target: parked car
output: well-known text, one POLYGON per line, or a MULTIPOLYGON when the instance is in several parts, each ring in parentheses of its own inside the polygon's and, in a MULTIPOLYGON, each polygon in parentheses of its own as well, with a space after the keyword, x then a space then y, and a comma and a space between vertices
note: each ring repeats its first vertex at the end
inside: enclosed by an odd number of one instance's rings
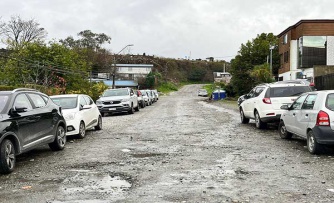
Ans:
POLYGON ((159 94, 157 90, 155 89, 153 90, 152 90, 155 95, 157 101, 158 99, 159 101, 159 94))
POLYGON ((142 94, 140 90, 136 90, 134 91, 137 96, 139 105, 141 108, 144 108, 146 105, 143 94, 142 94))
POLYGON ((151 99, 152 103, 156 102, 157 100, 156 96, 155 95, 152 90, 146 90, 146 91, 151 99))
POLYGON ((92 99, 88 95, 80 94, 66 94, 64 95, 55 95, 50 97, 53 101, 53 102, 62 107, 62 112, 67 124, 67 131, 66 135, 77 135, 80 139, 84 138, 86 134, 86 130, 93 127, 97 130, 102 130, 102 118, 98 108, 92 99))
POLYGON ((118 89, 108 89, 104 91, 104 92, 96 102, 96 106, 97 105, 102 116, 104 116, 108 113, 122 113, 126 112, 130 114, 134 114, 134 111, 139 111, 138 99, 136 94, 135 94, 133 89, 129 88, 120 88, 118 89))
POLYGON ((199 89, 198 92, 198 96, 207 97, 208 95, 208 93, 206 89, 199 89))
POLYGON ((334 145, 334 90, 330 90, 326 91, 318 91, 306 93, 302 94, 292 105, 284 105, 280 108, 287 110, 282 113, 280 120, 279 129, 279 134, 281 138, 286 139, 291 138, 293 134, 303 138, 307 140, 307 147, 308 151, 312 154, 320 153, 324 144, 329 145, 334 145))
POLYGON ((284 104, 291 104, 299 95, 303 93, 312 91, 309 85, 297 84, 265 83, 267 84, 261 84, 252 89, 249 93, 243 96, 243 100, 240 104, 239 108, 241 120, 243 124, 249 123, 249 119, 255 119, 255 123, 257 128, 261 129, 266 127, 267 123, 274 122, 279 122, 281 115, 284 111, 280 107, 284 104))
POLYGON ((145 99, 146 106, 148 106, 152 105, 153 101, 152 102, 152 98, 147 90, 140 90, 141 94, 142 93, 144 101, 145 99))
POLYGON ((292 80, 278 81, 275 83, 282 84, 302 84, 310 86, 310 88, 313 90, 311 91, 315 91, 316 90, 315 85, 312 81, 311 83, 308 79, 295 79, 297 80, 292 80))
POLYGON ((60 150, 64 149, 66 142, 66 122, 61 112, 61 107, 53 103, 51 99, 45 94, 33 89, 21 88, 11 91, 0 91, 0 169, 0 173, 6 174, 10 173, 14 170, 16 162, 16 156, 22 153, 26 152, 47 143, 52 150, 60 150))

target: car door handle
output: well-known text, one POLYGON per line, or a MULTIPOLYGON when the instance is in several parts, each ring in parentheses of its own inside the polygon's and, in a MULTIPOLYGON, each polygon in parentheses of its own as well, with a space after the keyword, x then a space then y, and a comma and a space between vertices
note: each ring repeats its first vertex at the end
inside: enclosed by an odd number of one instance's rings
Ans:
POLYGON ((294 116, 297 114, 293 113, 293 117, 294 116))
POLYGON ((305 117, 308 117, 308 114, 305 114, 305 117))

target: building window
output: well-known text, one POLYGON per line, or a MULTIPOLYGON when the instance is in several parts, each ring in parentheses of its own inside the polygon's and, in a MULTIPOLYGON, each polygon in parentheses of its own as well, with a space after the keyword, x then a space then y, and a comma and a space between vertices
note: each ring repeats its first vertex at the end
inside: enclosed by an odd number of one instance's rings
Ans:
POLYGON ((284 53, 284 57, 283 55, 284 59, 283 58, 284 62, 284 63, 288 63, 289 61, 289 51, 285 52, 284 53))
POLYGON ((299 68, 310 68, 314 66, 315 65, 326 65, 327 58, 326 53, 326 45, 327 37, 325 36, 304 36, 299 39, 299 68))
POLYGON ((288 42, 288 34, 285 34, 283 38, 283 44, 287 44, 288 42))

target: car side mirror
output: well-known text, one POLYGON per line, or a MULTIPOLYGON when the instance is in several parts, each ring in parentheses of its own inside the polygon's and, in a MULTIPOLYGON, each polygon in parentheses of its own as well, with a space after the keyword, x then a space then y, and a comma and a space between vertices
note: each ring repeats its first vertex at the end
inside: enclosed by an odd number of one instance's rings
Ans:
POLYGON ((27 111, 27 107, 20 106, 16 106, 13 108, 15 112, 20 113, 22 113, 27 111))
POLYGON ((289 110, 290 109, 289 105, 282 105, 280 108, 280 109, 285 110, 289 110))
POLYGON ((22 107, 16 106, 12 108, 11 108, 8 114, 12 116, 18 116, 20 112, 21 113, 25 112, 27 111, 27 107, 22 107))
POLYGON ((80 110, 92 109, 91 108, 91 106, 87 105, 82 105, 84 106, 80 105, 80 110))

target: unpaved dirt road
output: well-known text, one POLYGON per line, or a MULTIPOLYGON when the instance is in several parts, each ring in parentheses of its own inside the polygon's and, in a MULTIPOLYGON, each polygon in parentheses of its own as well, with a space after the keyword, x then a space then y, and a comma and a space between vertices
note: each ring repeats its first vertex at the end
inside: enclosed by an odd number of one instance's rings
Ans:
POLYGON ((196 94, 201 85, 189 85, 170 95, 160 97, 159 101, 131 115, 120 115, 104 117, 102 131, 89 131, 86 138, 82 140, 70 139, 64 151, 53 152, 46 146, 19 156, 15 172, 9 175, 0 175, 0 202, 11 202, 16 203, 31 202, 70 203, 143 202, 334 202, 334 149, 329 149, 321 156, 310 155, 305 148, 306 141, 295 138, 289 141, 279 139, 275 125, 266 130, 257 130, 253 121, 247 125, 240 124, 239 113, 235 108, 218 102, 208 102, 196 94))

